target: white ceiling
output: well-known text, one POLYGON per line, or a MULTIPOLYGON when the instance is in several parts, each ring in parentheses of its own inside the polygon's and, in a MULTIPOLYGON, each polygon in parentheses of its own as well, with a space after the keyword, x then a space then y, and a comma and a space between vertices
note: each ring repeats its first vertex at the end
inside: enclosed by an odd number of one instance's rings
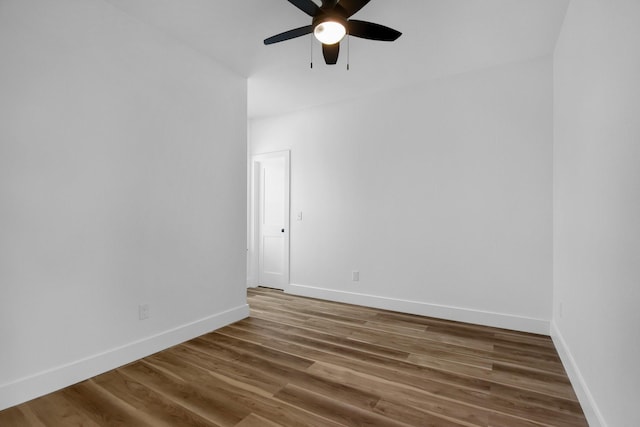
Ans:
POLYGON ((310 69, 311 35, 268 46, 263 46, 263 39, 286 30, 310 24, 312 19, 285 0, 106 0, 112 4, 143 22, 154 26, 180 41, 226 65, 249 79, 248 114, 252 117, 282 113, 420 81, 547 55, 553 51, 569 0, 373 0, 353 18, 379 23, 401 31, 403 35, 394 43, 370 41, 350 38, 350 71, 346 70, 347 45, 343 40, 339 62, 334 66, 325 66, 319 42, 313 42, 314 68, 310 69))

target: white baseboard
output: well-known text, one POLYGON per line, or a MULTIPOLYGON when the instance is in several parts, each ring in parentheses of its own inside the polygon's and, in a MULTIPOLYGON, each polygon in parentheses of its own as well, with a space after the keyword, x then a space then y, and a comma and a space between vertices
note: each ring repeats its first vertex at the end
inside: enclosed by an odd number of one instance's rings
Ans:
POLYGON ((8 383, 0 385, 0 410, 8 408, 55 391, 132 362, 240 320, 249 316, 249 306, 245 304, 235 308, 153 335, 120 347, 114 348, 98 354, 60 366, 8 383))
POLYGON ((551 336, 554 342, 556 348, 581 405, 590 427, 607 427, 607 424, 602 415, 595 401, 565 340, 556 323, 551 321, 551 336))
POLYGON ((291 284, 284 288, 286 292, 296 295, 341 302, 377 308, 450 320, 489 326, 538 334, 549 335, 550 329, 550 322, 546 320, 506 314, 448 306, 383 297, 379 296, 333 290, 302 285, 291 284))

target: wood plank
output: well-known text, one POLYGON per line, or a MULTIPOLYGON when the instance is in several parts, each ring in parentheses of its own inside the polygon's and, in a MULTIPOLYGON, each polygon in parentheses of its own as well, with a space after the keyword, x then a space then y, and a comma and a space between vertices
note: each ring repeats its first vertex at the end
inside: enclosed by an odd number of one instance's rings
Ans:
MULTIPOLYGON (((238 382, 243 383, 245 387, 250 389, 257 393, 268 395, 276 392, 286 384, 287 380, 273 372, 273 369, 264 369, 267 367, 271 368, 268 361, 263 361, 255 356, 251 357, 243 358, 243 354, 239 353, 237 358, 232 361, 227 361, 218 358, 215 354, 205 353, 186 346, 172 349, 172 351, 156 355, 156 358, 151 360, 159 359, 172 361, 177 368, 183 366, 181 362, 186 362, 199 368, 207 370, 210 374, 222 373, 226 376, 238 382)), ((296 368, 289 368, 293 371, 296 368)))
POLYGON ((342 427, 356 425, 394 426, 487 427, 587 427, 586 420, 551 339, 545 336, 294 296, 270 289, 249 289, 247 295, 251 310, 251 317, 60 391, 0 412, 0 426, 92 426, 115 425, 158 426, 191 425, 205 427, 342 427))
POLYGON ((259 318, 254 318, 244 320, 236 323, 235 326, 256 326, 259 328, 267 328, 306 337, 333 344, 344 346, 384 357, 389 357, 402 360, 407 359, 410 353, 405 351, 395 349, 388 346, 373 344, 334 334, 319 331, 315 329, 276 322, 259 318))
POLYGON ((207 382, 203 381, 192 383, 183 379, 182 377, 194 378, 188 373, 180 372, 178 377, 170 374, 145 360, 119 369, 120 372, 129 378, 142 384, 158 393, 163 395, 216 426, 234 426, 252 411, 230 400, 227 394, 218 389, 213 389, 207 382))
MULTIPOLYGON (((306 370, 299 370, 286 365, 263 359, 258 354, 237 350, 238 357, 234 360, 235 369, 251 373, 251 379, 259 379, 260 382, 274 385, 274 387, 263 388, 268 392, 275 393, 288 384, 294 384, 314 392, 331 396, 335 399, 348 403, 353 406, 369 409, 373 407, 380 398, 377 394, 362 391, 339 382, 332 382, 320 375, 316 375, 306 370)), ((208 370, 212 373, 219 370, 216 365, 212 371, 211 355, 202 354, 198 356, 188 355, 181 351, 179 359, 208 370)), ((244 376, 238 377, 228 370, 224 369, 225 376, 234 377, 247 384, 244 376)))
POLYGON ((154 426, 153 420, 145 414, 138 411, 123 401, 112 397, 101 391, 92 380, 88 380, 64 389, 60 392, 80 413, 84 413, 99 425, 118 425, 122 426, 131 425, 150 427, 154 426))
POLYGON ((252 413, 241 421, 234 427, 287 427, 280 424, 275 423, 257 415, 252 413))
POLYGON ((11 407, 0 412, 0 425, 13 426, 26 426, 28 422, 27 418, 23 412, 17 407, 11 407))
POLYGON ((283 340, 262 337, 261 335, 237 329, 232 331, 234 335, 227 335, 231 338, 235 338, 239 343, 238 345, 244 345, 243 341, 261 346, 275 348, 295 354, 299 353, 312 354, 316 360, 345 367, 361 373, 369 373, 386 380, 416 387, 434 395, 441 396, 454 400, 471 402, 478 407, 484 407, 488 402, 488 393, 468 389, 418 376, 413 373, 370 364, 366 361, 350 358, 302 346, 283 340))
MULTIPOLYGON (((70 401, 59 393, 53 393, 31 401, 24 405, 19 406, 29 419, 28 423, 24 424, 14 424, 17 426, 21 425, 38 426, 76 426, 97 427, 100 425, 83 412, 77 410, 76 406, 72 405, 70 401)), ((13 425, 8 422, 7 425, 13 425)), ((0 425, 4 425, 1 421, 0 425)))
MULTIPOLYGON (((340 366, 319 362, 311 366, 308 370, 331 380, 362 389, 363 391, 375 392, 381 395, 383 401, 400 403, 409 407, 417 408, 440 419, 445 418, 464 425, 487 426, 489 413, 480 406, 474 405, 428 392, 413 386, 402 385, 396 382, 383 380, 376 376, 351 370, 340 366)), ((484 404, 484 401, 475 403, 484 404)))
POLYGON ((254 388, 228 377, 222 372, 211 373, 186 363, 181 363, 174 358, 161 359, 155 355, 142 362, 158 374, 162 375, 166 378, 176 372, 185 383, 190 384, 187 390, 195 390, 196 394, 188 395, 185 404, 200 399, 196 406, 198 410, 209 414, 207 418, 218 418, 221 426, 235 425, 252 413, 256 414, 275 422, 281 422, 285 425, 319 427, 336 427, 336 424, 323 417, 308 413, 294 406, 287 404, 267 393, 256 392, 254 388))
POLYGON ((502 385, 492 385, 491 390, 491 396, 502 399, 503 402, 513 402, 509 404, 505 403, 505 405, 514 406, 523 404, 527 407, 539 407, 544 408, 555 413, 564 414, 579 418, 583 417, 583 412, 579 402, 571 399, 562 399, 544 394, 502 385))
POLYGON ((355 328, 348 325, 337 325, 315 319, 304 322, 297 322, 277 314, 260 312, 255 316, 261 320, 268 320, 287 325, 301 325, 308 329, 320 331, 331 330, 334 335, 347 336, 351 339, 410 353, 428 353, 436 356, 439 355, 451 361, 459 361, 464 364, 481 367, 490 367, 492 363, 492 351, 477 350, 468 348, 434 341, 429 339, 423 334, 413 331, 400 334, 389 334, 387 330, 376 330, 369 328, 355 328))
POLYGON ((129 378, 125 376, 119 371, 111 371, 94 378, 95 384, 102 388, 113 396, 126 402, 136 408, 136 410, 142 413, 146 413, 153 421, 153 425, 172 427, 170 426, 182 425, 197 426, 204 427, 211 426, 211 422, 179 405, 178 403, 129 378))
MULTIPOLYGON (((405 361, 382 357, 344 346, 334 345, 293 334, 282 333, 268 328, 262 328, 260 332, 261 336, 267 336, 269 340, 284 340, 307 348, 314 349, 340 357, 355 360, 367 360, 367 369, 386 368, 390 370, 402 372, 418 378, 434 381, 479 392, 488 391, 490 387, 490 383, 484 380, 410 363, 405 361)), ((238 324, 220 333, 226 333, 233 330, 232 334, 237 335, 244 332, 256 335, 255 331, 238 324)))
MULTIPOLYGON (((21 405, 19 409, 27 420, 25 425, 33 427, 47 427, 37 416, 32 410, 28 404, 26 405, 21 405)), ((91 427, 95 425, 88 417, 80 423, 71 419, 76 415, 72 414, 68 414, 66 418, 63 418, 62 424, 74 426, 75 425, 85 425, 91 427)), ((48 417, 49 423, 51 423, 51 417, 48 417)), ((47 413, 46 415, 48 416, 51 414, 47 413)), ((57 407, 56 410, 60 410, 57 407)), ((37 401, 41 399, 36 399, 37 401)))
MULTIPOLYGON (((417 425, 427 427, 476 427, 475 425, 466 423, 456 422, 446 418, 438 417, 414 407, 411 407, 398 402, 393 402, 382 399, 374 409, 376 413, 383 415, 387 418, 401 420, 403 420, 411 425, 417 425)), ((485 427, 488 424, 480 424, 485 427)))
POLYGON ((344 425, 371 425, 369 426, 383 425, 391 427, 407 427, 407 424, 395 421, 392 419, 383 417, 372 411, 366 411, 348 404, 340 400, 337 400, 321 394, 315 393, 294 385, 287 385, 274 396, 276 398, 316 414, 320 415, 344 425))

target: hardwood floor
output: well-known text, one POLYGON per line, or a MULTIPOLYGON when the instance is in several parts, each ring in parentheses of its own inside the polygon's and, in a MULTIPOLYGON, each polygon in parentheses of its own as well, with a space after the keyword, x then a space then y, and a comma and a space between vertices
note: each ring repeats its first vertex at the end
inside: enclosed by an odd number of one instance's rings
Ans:
POLYGON ((289 426, 463 426, 522 427, 545 426, 588 426, 550 337, 541 336, 291 296, 278 291, 259 288, 248 292, 252 317, 52 394, 0 412, 0 426, 93 426, 116 425, 147 426, 209 426, 266 427, 289 426))

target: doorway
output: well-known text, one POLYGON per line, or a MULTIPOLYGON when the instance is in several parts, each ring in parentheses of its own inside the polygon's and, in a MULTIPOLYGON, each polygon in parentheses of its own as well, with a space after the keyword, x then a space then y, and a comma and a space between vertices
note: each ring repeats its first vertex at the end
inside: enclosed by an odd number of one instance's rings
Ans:
POLYGON ((252 196, 251 200, 252 226, 251 234, 253 250, 250 250, 252 285, 286 290, 289 284, 290 196, 290 151, 285 151, 256 155, 252 159, 252 196))

